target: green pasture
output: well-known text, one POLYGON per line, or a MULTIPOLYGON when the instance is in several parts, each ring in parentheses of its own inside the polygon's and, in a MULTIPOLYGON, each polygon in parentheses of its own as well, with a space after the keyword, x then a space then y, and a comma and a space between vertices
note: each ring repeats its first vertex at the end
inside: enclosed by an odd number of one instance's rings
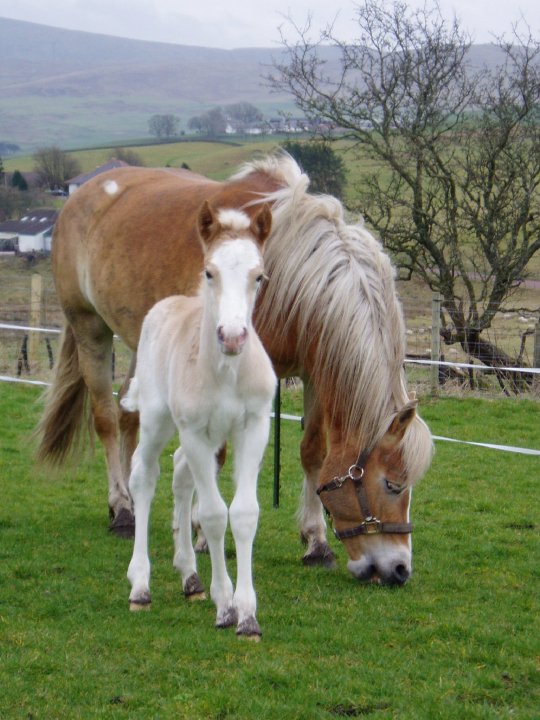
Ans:
MULTIPOLYGON (((431 471, 413 492, 414 573, 403 589, 359 585, 347 571, 344 550, 331 538, 339 563, 334 571, 303 567, 295 517, 300 485, 298 452, 301 430, 298 422, 283 421, 281 508, 272 508, 272 440, 260 476, 261 515, 254 556, 254 572, 263 638, 260 644, 239 640, 232 631, 214 630, 214 608, 210 601, 190 605, 181 596, 179 580, 172 568, 170 450, 166 452, 152 519, 151 540, 153 606, 149 613, 129 613, 126 573, 132 545, 107 533, 106 483, 101 448, 63 476, 53 476, 32 464, 30 435, 40 413, 40 392, 29 386, 0 384, 0 456, 2 499, 0 507, 0 712, 1 720, 110 719, 300 719, 352 717, 411 719, 538 718, 540 701, 539 458, 439 442, 431 471)), ((531 401, 489 401, 466 399, 425 402, 421 411, 435 434, 477 441, 540 448, 540 405, 531 401)), ((285 412, 300 413, 300 390, 283 391, 285 412)), ((221 483, 228 500, 233 490, 226 466, 221 483)), ((200 558, 200 573, 208 586, 209 558, 200 558)), ((227 548, 233 574, 233 544, 229 537, 227 548)))

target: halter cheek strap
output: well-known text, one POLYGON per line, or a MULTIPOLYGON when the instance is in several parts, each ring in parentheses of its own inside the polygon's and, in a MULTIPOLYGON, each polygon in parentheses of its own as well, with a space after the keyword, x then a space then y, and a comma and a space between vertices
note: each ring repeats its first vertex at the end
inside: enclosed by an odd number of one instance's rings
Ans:
POLYGON ((345 482, 352 481, 363 519, 361 523, 351 528, 341 530, 333 529, 335 536, 341 541, 362 535, 371 535, 384 533, 395 534, 408 534, 412 532, 413 527, 411 523, 400 523, 382 522, 370 513, 367 496, 363 483, 363 478, 365 471, 365 466, 372 451, 364 450, 360 454, 355 464, 350 467, 347 474, 340 477, 336 476, 327 483, 319 487, 316 491, 320 498, 321 493, 331 492, 341 489, 345 482))

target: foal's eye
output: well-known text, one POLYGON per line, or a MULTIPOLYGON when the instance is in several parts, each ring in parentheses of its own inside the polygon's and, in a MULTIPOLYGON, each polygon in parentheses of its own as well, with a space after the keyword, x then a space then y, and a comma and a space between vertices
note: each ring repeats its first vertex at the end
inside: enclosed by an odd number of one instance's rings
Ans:
POLYGON ((263 279, 264 278, 263 274, 259 274, 255 279, 257 283, 260 283, 263 279))
POLYGON ((205 273, 205 275, 208 280, 214 279, 212 273, 208 270, 206 268, 205 273))
POLYGON ((385 478, 385 484, 387 491, 393 494, 398 495, 402 493, 405 489, 405 486, 400 484, 394 483, 385 478))

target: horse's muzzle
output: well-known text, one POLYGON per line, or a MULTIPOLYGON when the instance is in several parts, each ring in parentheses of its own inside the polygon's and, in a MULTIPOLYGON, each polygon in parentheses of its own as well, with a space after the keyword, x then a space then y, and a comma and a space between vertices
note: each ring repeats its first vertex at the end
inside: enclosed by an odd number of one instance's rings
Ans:
POLYGON ((248 334, 247 329, 243 328, 241 332, 237 333, 226 333, 223 326, 217 327, 217 336, 221 350, 226 355, 237 355, 241 353, 246 342, 248 334))

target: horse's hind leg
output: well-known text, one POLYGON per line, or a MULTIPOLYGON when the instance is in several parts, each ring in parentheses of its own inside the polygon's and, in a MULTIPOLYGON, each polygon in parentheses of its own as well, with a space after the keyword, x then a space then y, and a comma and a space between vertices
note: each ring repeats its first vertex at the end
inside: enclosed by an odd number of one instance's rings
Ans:
POLYGON ((188 600, 203 600, 206 596, 203 587, 197 572, 196 556, 193 548, 192 541, 190 515, 194 492, 194 481, 182 448, 178 448, 174 455, 173 492, 174 496, 173 533, 175 548, 173 565, 181 574, 184 594, 188 600))
POLYGON ((322 504, 316 492, 319 482, 320 472, 326 451, 326 441, 322 411, 313 388, 308 381, 304 385, 304 416, 305 428, 304 435, 301 445, 301 459, 305 474, 301 502, 298 513, 302 538, 308 546, 302 560, 305 565, 322 565, 328 567, 333 567, 335 563, 335 557, 327 542, 326 529, 322 504))
POLYGON ((87 313, 70 319, 77 341, 79 366, 90 395, 95 430, 104 446, 107 466, 109 489, 108 500, 111 519, 110 529, 121 537, 133 537, 134 522, 127 482, 123 475, 120 461, 118 441, 118 409, 112 393, 112 333, 99 316, 87 313))

